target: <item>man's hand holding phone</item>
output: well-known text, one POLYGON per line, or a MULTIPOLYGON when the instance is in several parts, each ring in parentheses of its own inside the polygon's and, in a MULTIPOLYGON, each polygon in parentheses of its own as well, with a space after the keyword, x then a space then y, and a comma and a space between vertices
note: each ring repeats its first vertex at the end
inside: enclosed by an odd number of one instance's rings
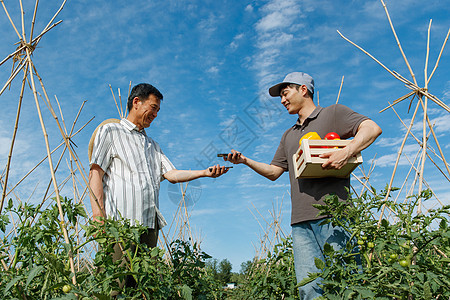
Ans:
POLYGON ((232 148, 231 153, 227 153, 217 154, 218 157, 223 157, 224 161, 228 161, 234 164, 238 164, 245 163, 246 161, 246 157, 239 152, 233 149, 232 148))

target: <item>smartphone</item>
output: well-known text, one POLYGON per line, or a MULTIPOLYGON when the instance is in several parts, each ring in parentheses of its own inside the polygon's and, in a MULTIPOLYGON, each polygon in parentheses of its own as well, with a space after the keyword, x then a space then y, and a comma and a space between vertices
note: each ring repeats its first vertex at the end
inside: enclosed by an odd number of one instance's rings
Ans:
MULTIPOLYGON (((230 167, 225 167, 225 169, 229 169, 234 167, 232 166, 228 166, 230 167)), ((209 168, 209 171, 212 171, 212 168, 209 168)))

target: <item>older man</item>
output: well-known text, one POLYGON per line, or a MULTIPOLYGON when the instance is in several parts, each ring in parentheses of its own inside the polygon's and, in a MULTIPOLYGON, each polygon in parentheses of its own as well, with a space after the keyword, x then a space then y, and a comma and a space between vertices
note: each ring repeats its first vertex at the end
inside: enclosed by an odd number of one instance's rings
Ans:
POLYGON ((141 242, 153 247, 157 246, 158 230, 167 224, 159 209, 159 196, 160 182, 166 179, 172 183, 184 182, 203 177, 217 177, 227 172, 228 168, 217 165, 203 170, 177 170, 160 148, 159 144, 147 135, 144 129, 149 127, 158 114, 163 96, 158 89, 148 83, 142 83, 135 86, 131 91, 127 104, 129 113, 126 119, 122 119, 119 123, 109 123, 100 127, 95 137, 90 165, 89 183, 95 197, 91 196, 91 203, 94 219, 103 216, 110 216, 116 218, 121 216, 148 227, 148 231, 141 238, 141 242))

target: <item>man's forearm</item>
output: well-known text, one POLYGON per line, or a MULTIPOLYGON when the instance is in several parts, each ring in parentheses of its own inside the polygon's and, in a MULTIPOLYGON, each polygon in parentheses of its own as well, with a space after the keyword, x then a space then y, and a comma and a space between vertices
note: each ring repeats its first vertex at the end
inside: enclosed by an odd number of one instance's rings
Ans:
POLYGON ((381 128, 377 124, 371 120, 366 120, 361 123, 359 127, 357 133, 352 141, 344 148, 340 150, 321 154, 319 157, 327 159, 327 161, 322 164, 322 168, 329 169, 340 169, 347 163, 350 158, 363 150, 372 144, 375 140, 382 132, 381 128))
POLYGON ((197 179, 203 177, 207 177, 216 178, 228 172, 229 168, 224 166, 215 165, 208 168, 204 170, 177 170, 175 169, 167 172, 163 175, 165 179, 172 183, 176 183, 185 182, 197 179))
POLYGON ((172 170, 164 174, 164 176, 168 181, 172 183, 176 183, 185 182, 197 179, 206 176, 205 171, 206 170, 172 170))
POLYGON ((351 143, 346 147, 349 152, 350 157, 360 152, 372 144, 376 139, 382 132, 381 128, 372 120, 367 120, 361 123, 357 133, 351 143))
POLYGON ((274 181, 280 177, 284 171, 285 170, 280 167, 260 162, 258 162, 248 158, 246 158, 244 164, 246 165, 259 174, 273 181, 274 181))
POLYGON ((224 157, 224 160, 228 161, 234 164, 244 164, 246 165, 259 174, 273 181, 277 179, 282 175, 285 170, 282 168, 277 166, 256 161, 246 157, 241 153, 233 149, 228 155, 224 157))

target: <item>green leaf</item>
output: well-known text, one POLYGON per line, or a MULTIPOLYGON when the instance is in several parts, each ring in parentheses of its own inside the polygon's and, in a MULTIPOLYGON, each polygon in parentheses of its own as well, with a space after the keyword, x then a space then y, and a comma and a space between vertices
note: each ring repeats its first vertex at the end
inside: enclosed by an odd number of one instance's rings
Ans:
POLYGON ((375 296, 375 294, 370 290, 371 289, 358 287, 354 289, 360 294, 363 299, 373 299, 375 296))
POLYGON ((42 265, 37 265, 39 266, 35 266, 29 273, 26 282, 26 288, 28 288, 28 286, 35 277, 41 273, 44 268, 42 265))
POLYGON ((325 243, 324 248, 324 254, 328 256, 329 256, 333 255, 334 251, 334 249, 329 243, 325 243))
POLYGON ((158 247, 154 247, 151 251, 151 257, 157 257, 159 253, 159 249, 158 247))
POLYGON ((185 285, 183 285, 180 289, 181 294, 184 300, 192 300, 192 290, 189 286, 185 285))
POLYGON ((425 282, 423 286, 424 290, 423 293, 424 291, 424 298, 425 300, 432 299, 432 296, 430 284, 427 280, 427 282, 425 282))
POLYGON ((18 276, 16 277, 9 282, 8 283, 5 287, 4 292, 5 293, 7 293, 12 286, 13 286, 19 281, 23 279, 23 276, 18 276))
POLYGON ((298 284, 299 287, 304 286, 312 282, 317 279, 320 275, 322 273, 308 273, 308 277, 302 278, 304 279, 300 282, 298 284))
POLYGON ((325 267, 325 262, 322 260, 316 257, 314 259, 315 265, 318 269, 323 270, 325 267))
POLYGON ((67 295, 63 295, 55 298, 51 298, 51 300, 77 300, 78 298, 73 294, 65 294, 67 295))

